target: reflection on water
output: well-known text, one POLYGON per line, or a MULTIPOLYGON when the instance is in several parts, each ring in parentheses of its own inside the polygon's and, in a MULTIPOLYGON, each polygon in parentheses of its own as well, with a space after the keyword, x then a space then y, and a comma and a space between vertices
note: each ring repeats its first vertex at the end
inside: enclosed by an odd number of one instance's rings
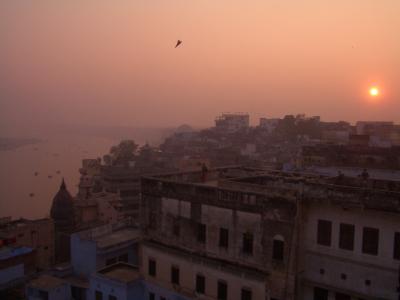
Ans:
POLYGON ((72 195, 76 195, 79 178, 79 169, 82 159, 102 157, 105 153, 109 151, 110 147, 119 141, 96 137, 91 137, 64 136, 60 137, 50 138, 45 142, 38 144, 25 146, 12 151, 0 151, 0 217, 5 216, 32 218, 48 217, 52 199, 59 187, 62 177, 64 177, 68 188, 72 195))

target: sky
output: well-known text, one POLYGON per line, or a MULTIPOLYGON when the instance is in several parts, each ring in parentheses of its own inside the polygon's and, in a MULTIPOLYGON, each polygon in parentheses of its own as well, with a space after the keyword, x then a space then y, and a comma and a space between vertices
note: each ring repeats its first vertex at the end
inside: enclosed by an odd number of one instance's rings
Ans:
POLYGON ((106 126, 111 125, 146 127, 175 126, 186 123, 196 126, 211 126, 215 116, 222 112, 249 112, 255 124, 259 117, 280 117, 286 114, 304 113, 308 115, 319 115, 325 120, 393 120, 400 123, 400 0, 339 0, 335 1, 315 0, 212 0, 191 1, 183 0, 0 0, 0 133, 23 131, 36 127, 63 124, 106 126), (372 98, 367 92, 371 86, 379 86, 380 96, 372 98), (174 49, 177 39, 184 41, 180 47, 174 49))

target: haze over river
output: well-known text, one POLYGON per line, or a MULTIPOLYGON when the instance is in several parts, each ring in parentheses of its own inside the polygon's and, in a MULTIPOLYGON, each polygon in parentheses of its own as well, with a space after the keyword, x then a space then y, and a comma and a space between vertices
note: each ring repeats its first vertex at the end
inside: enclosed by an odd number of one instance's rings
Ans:
POLYGON ((11 216, 15 218, 23 217, 26 218, 38 218, 48 216, 50 211, 52 200, 60 185, 63 176, 66 182, 67 187, 73 196, 76 194, 79 181, 79 169, 81 165, 81 160, 85 158, 94 158, 101 157, 109 151, 110 147, 119 142, 110 138, 106 138, 89 136, 63 135, 63 136, 52 137, 41 143, 23 146, 13 150, 0 151, 0 217, 11 216), (61 174, 56 174, 58 170, 61 174), (35 177, 35 172, 39 173, 35 177))

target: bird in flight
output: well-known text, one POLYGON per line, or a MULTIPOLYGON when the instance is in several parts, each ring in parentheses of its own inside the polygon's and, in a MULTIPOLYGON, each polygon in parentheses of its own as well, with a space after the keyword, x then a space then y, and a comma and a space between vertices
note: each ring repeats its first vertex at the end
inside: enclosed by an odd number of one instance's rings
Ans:
POLYGON ((178 40, 176 45, 175 48, 177 48, 181 43, 182 45, 182 41, 180 40, 178 40))

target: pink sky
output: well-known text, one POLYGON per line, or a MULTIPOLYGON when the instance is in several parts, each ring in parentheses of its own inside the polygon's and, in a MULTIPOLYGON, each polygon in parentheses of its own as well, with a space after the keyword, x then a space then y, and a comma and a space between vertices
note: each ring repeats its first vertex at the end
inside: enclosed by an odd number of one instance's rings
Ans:
POLYGON ((152 1, 144 0, 27 1, 1 0, 0 5, 0 125, 3 131, 45 124, 68 123, 88 125, 172 126, 187 123, 197 126, 211 125, 215 115, 221 112, 249 112, 254 121, 261 116, 273 117, 298 113, 321 116, 325 120, 400 120, 400 0, 344 0, 332 1, 310 0, 203 0, 199 1, 177 0, 152 1), (369 101, 368 87, 375 84, 379 86, 382 94, 376 101, 369 101), (177 38, 183 40, 183 46, 174 49, 177 38))

